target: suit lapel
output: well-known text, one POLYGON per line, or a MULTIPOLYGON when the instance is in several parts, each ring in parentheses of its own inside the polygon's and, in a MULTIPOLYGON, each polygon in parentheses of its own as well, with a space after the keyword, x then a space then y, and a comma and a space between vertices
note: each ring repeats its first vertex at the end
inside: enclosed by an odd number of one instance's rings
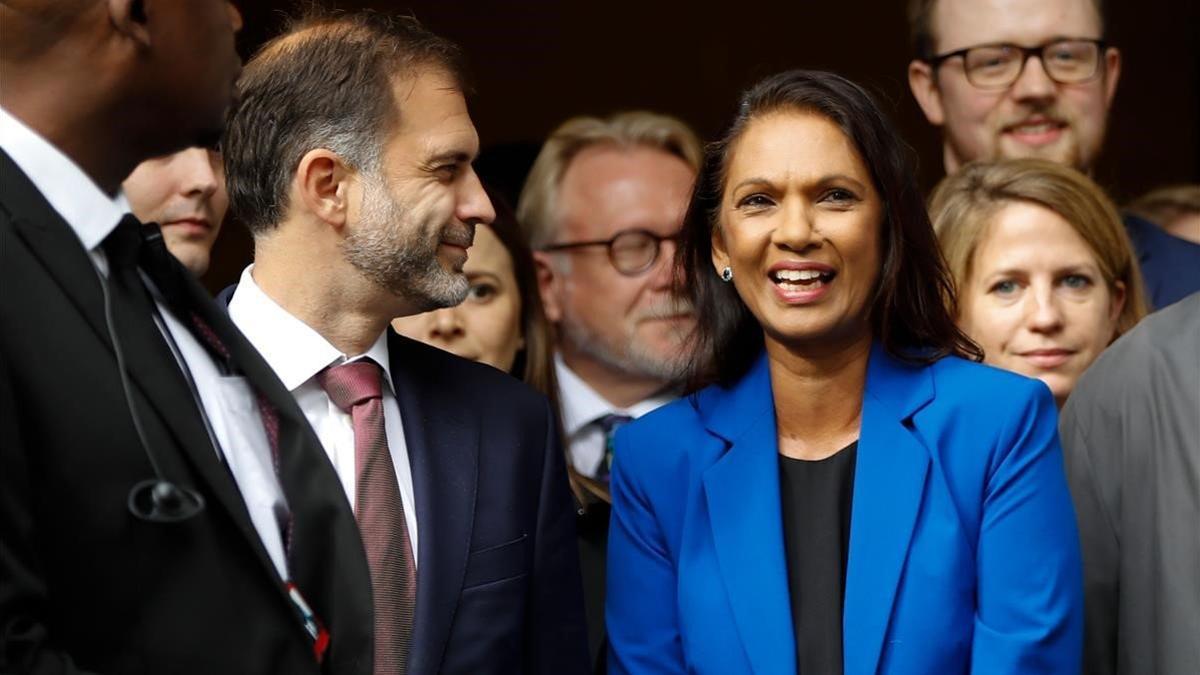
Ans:
POLYGON ((851 521, 851 533, 843 618, 845 638, 855 649, 844 649, 844 672, 849 673, 876 673, 883 643, 924 492, 930 457, 911 425, 911 417, 933 397, 933 384, 927 367, 905 365, 885 353, 877 344, 870 357, 859 441, 851 521))
POLYGON ((775 415, 765 354, 745 377, 730 390, 708 390, 699 403, 708 430, 729 447, 721 459, 703 473, 703 482, 719 567, 739 635, 755 672, 776 672, 788 664, 794 664, 795 651, 781 513, 775 415))
POLYGON ((16 233, 27 245, 48 273, 62 289, 101 340, 107 345, 109 341, 103 313, 103 298, 99 285, 99 278, 88 253, 70 227, 40 194, 37 189, 4 152, 0 150, 0 184, 3 188, 3 205, 9 212, 11 223, 16 233))
POLYGON ((477 492, 480 434, 479 419, 463 409, 463 402, 447 395, 448 389, 437 385, 444 373, 437 373, 411 341, 389 330, 389 357, 413 477, 419 540, 417 592, 414 627, 408 668, 410 672, 435 672, 439 669, 462 588, 472 535, 477 492))
MULTIPOLYGON (((126 307, 114 307, 125 341, 123 352, 130 378, 142 395, 141 405, 153 408, 208 488, 207 496, 214 497, 233 517, 236 524, 256 552, 265 569, 275 576, 273 565, 262 546, 235 485, 210 442, 196 403, 179 368, 163 368, 163 363, 175 363, 174 359, 152 319, 126 307)), ((0 182, 4 187, 4 197, 15 231, 111 352, 111 345, 103 313, 103 298, 97 273, 89 256, 70 227, 44 199, 35 187, 6 154, 0 151, 0 182)))
POLYGON ((364 655, 370 654, 373 621, 369 571, 356 522, 334 470, 290 392, 285 389, 275 373, 229 318, 227 307, 237 285, 229 287, 212 302, 198 282, 164 249, 151 249, 150 256, 157 256, 158 274, 172 278, 177 292, 190 296, 190 304, 230 352, 234 363, 274 410, 279 420, 278 455, 280 459, 279 478, 293 516, 289 549, 289 568, 293 579, 319 617, 331 627, 332 637, 328 663, 333 672, 357 672, 363 667, 364 655))

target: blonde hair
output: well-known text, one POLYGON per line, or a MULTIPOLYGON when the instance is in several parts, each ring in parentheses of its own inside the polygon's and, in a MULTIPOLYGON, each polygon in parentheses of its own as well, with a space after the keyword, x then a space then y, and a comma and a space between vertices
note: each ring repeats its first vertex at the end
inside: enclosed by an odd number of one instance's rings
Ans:
POLYGON ((1161 227, 1173 219, 1190 214, 1200 214, 1200 184, 1182 184, 1158 188, 1137 198, 1126 206, 1127 211, 1154 223, 1161 227))
POLYGON ((943 180, 935 189, 930 199, 930 215, 943 252, 960 293, 972 276, 974 256, 995 214, 1006 204, 1024 202, 1044 207, 1058 214, 1082 237, 1094 254, 1103 279, 1111 292, 1116 292, 1117 281, 1125 288, 1125 302, 1117 321, 1114 339, 1129 330, 1148 313, 1143 282, 1130 241, 1115 206, 1095 183, 1074 169, 1041 159, 1011 159, 992 162, 972 162, 943 180))
POLYGON ((530 171, 518 201, 517 218, 524 230, 531 247, 536 250, 553 242, 558 225, 556 214, 558 191, 567 168, 574 157, 585 148, 598 145, 609 145, 623 148, 646 147, 660 150, 683 160, 697 172, 702 160, 702 148, 699 139, 687 125, 674 117, 643 111, 630 111, 616 114, 606 119, 589 116, 572 118, 555 129, 544 144, 530 171))

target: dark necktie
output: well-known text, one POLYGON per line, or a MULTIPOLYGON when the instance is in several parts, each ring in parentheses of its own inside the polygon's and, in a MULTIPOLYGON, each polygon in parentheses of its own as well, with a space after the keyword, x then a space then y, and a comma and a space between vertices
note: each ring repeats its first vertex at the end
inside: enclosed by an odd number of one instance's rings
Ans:
POLYGON ((597 472, 597 479, 605 483, 609 483, 613 454, 613 443, 616 430, 634 419, 632 416, 621 414, 606 414, 592 422, 603 431, 605 442, 605 451, 603 460, 597 472))
POLYGON ((338 408, 351 415, 355 441, 356 493, 355 510, 370 569, 375 605, 375 673, 392 675, 405 672, 416 599, 416 570, 396 473, 387 441, 382 400, 382 369, 374 361, 364 359, 326 369, 317 375, 318 381, 338 408))
MULTIPOLYGON (((130 347, 146 346, 164 351, 163 358, 174 359, 167 350, 166 340, 152 318, 158 310, 139 273, 139 266, 155 284, 172 313, 190 332, 223 370, 241 373, 241 363, 253 369, 248 379, 252 384, 273 376, 252 359, 246 358, 249 347, 227 320, 217 315, 219 311, 198 285, 187 274, 166 248, 157 224, 144 225, 132 215, 126 215, 102 243, 109 265, 109 278, 120 325, 137 339, 130 347)), ((256 400, 278 477, 291 510, 282 534, 292 580, 286 590, 313 641, 314 655, 320 663, 330 643, 331 636, 309 606, 301 589, 316 589, 322 586, 321 580, 330 572, 324 568, 325 560, 318 554, 295 555, 293 543, 297 538, 297 524, 306 525, 310 519, 296 516, 306 505, 295 485, 310 484, 302 475, 317 458, 281 457, 279 410, 257 386, 256 400)), ((307 542, 319 542, 327 538, 306 530, 302 538, 307 542)), ((304 450, 303 444, 290 444, 293 450, 304 450)))

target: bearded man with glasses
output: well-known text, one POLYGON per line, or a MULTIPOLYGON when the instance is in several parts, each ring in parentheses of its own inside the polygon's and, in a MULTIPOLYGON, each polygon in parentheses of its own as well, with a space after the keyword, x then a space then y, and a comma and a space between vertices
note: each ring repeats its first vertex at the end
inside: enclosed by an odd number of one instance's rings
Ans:
POLYGON ((634 111, 606 118, 580 117, 568 120, 550 135, 535 162, 520 197, 517 214, 533 249, 546 316, 555 327, 558 353, 555 365, 572 476, 578 501, 580 545, 593 672, 604 672, 604 562, 608 517, 607 483, 612 435, 621 424, 657 408, 677 396, 680 374, 690 357, 688 345, 695 321, 691 308, 674 294, 673 257, 691 190, 701 159, 701 143, 685 124, 668 116, 634 111))
MULTIPOLYGON (((916 57, 908 66, 909 87, 929 122, 942 129, 944 168, 951 174, 969 161, 1032 157, 1051 160, 1090 175, 1104 142, 1107 119, 1121 71, 1121 52, 1104 41, 1103 0, 909 0, 908 15, 916 57)), ((1137 253, 1152 305, 1159 309, 1200 289, 1200 245, 1169 235, 1150 222, 1128 214, 1124 221, 1137 253)))
POLYGON ((1116 90, 1121 62, 1118 49, 1104 45, 1098 0, 913 0, 909 5, 917 57, 908 67, 910 88, 929 121, 944 132, 944 166, 949 174, 970 160, 1037 156, 1089 172, 1103 145, 1107 114, 1116 90))
POLYGON ((603 481, 608 471, 604 440, 611 432, 607 417, 635 418, 671 399, 687 354, 686 344, 695 322, 691 311, 673 292, 675 243, 700 160, 700 143, 691 130, 676 119, 647 112, 626 112, 607 119, 580 117, 569 120, 551 134, 533 166, 518 203, 518 218, 528 234, 538 267, 539 285, 547 316, 557 330, 557 370, 572 464, 580 474, 603 481))

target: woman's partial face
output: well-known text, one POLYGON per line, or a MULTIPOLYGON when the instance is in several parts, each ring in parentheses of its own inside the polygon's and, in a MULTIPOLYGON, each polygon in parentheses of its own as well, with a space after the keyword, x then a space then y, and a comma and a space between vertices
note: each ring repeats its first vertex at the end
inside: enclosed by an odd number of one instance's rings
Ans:
POLYGON ((430 344, 468 359, 485 363, 507 372, 511 369, 517 353, 524 345, 520 322, 521 302, 511 257, 496 234, 487 225, 478 225, 463 271, 469 283, 468 297, 460 305, 393 320, 392 325, 401 334, 430 344))
POLYGON ((985 350, 985 362, 1044 381, 1062 406, 1080 376, 1113 339, 1126 294, 1120 282, 1111 291, 1101 273, 1095 254, 1078 232, 1058 214, 1042 206, 1023 202, 1015 202, 1002 206, 989 223, 972 260, 972 272, 960 291, 960 327, 985 350))
POLYGON ((828 118, 808 112, 788 111, 767 114, 751 122, 731 149, 718 220, 713 236, 713 263, 718 273, 729 265, 737 292, 763 327, 768 340, 789 346, 834 347, 868 337, 870 305, 880 273, 882 204, 869 171, 850 139, 828 118))

